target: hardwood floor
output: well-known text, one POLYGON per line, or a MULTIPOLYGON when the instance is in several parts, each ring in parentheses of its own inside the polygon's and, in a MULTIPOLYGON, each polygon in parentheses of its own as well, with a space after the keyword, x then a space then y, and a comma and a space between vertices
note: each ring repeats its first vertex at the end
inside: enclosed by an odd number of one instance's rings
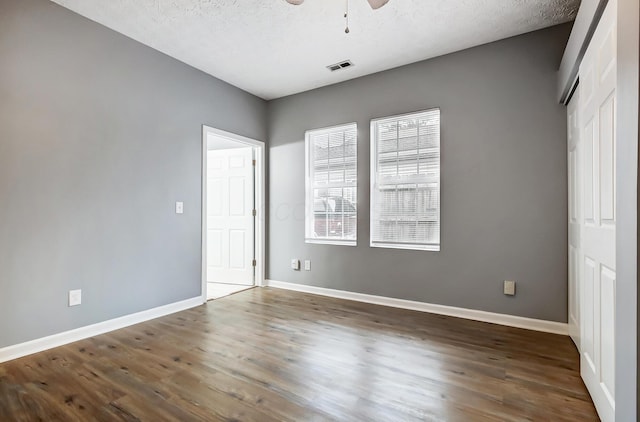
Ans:
POLYGON ((266 288, 256 288, 208 303, 203 306, 0 365, 0 421, 62 420, 67 421, 218 421, 508 421, 525 420, 580 421, 598 420, 592 403, 579 376, 577 352, 568 337, 542 333, 447 317, 266 288))

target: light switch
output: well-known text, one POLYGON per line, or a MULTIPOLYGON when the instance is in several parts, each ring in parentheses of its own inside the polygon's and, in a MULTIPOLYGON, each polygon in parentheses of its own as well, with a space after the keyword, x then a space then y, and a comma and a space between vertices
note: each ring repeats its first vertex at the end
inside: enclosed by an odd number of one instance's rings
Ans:
POLYGON ((514 296, 515 294, 515 281, 511 281, 505 280, 504 283, 504 293, 505 295, 514 296))
POLYGON ((175 209, 176 214, 183 214, 184 210, 184 206, 183 202, 176 202, 175 209))
POLYGON ((70 290, 68 296, 68 306, 70 307, 80 305, 82 301, 82 292, 79 288, 78 290, 70 290))

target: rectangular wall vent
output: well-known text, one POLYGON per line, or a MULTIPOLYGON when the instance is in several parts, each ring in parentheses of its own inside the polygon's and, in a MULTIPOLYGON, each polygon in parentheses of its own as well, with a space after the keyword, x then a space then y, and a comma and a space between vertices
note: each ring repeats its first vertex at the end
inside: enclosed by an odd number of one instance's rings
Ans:
POLYGON ((353 64, 350 60, 346 60, 341 62, 327 66, 328 69, 333 72, 339 70, 353 66, 353 64))

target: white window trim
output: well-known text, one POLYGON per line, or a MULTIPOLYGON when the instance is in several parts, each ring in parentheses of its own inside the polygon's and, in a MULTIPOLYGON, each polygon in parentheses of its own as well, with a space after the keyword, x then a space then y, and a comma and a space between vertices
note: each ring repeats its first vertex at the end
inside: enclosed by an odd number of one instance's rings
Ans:
POLYGON ((376 248, 384 248, 393 249, 408 250, 429 251, 440 252, 440 244, 415 244, 393 243, 371 242, 369 247, 376 248))
MULTIPOLYGON (((311 173, 310 160, 311 156, 310 145, 310 133, 319 134, 320 135, 333 132, 339 129, 346 129, 354 126, 356 130, 356 146, 357 144, 357 122, 352 122, 332 126, 309 130, 305 131, 305 222, 305 243, 312 244, 334 245, 341 246, 357 246, 357 226, 359 211, 358 213, 359 206, 356 210, 356 216, 355 239, 344 240, 338 239, 315 239, 310 237, 309 229, 309 223, 313 217, 313 189, 311 179, 311 173)), ((358 167, 357 160, 357 146, 356 149, 356 195, 357 193, 357 171, 358 167)))
POLYGON ((357 240, 340 240, 318 239, 314 239, 306 238, 304 243, 313 244, 333 245, 342 246, 357 246, 357 240))
MULTIPOLYGON (((377 130, 377 124, 388 120, 391 121, 400 119, 422 113, 441 109, 438 107, 434 107, 428 109, 373 119, 370 122, 370 178, 369 182, 370 188, 370 213, 369 217, 370 231, 370 247, 375 248, 383 248, 405 250, 428 251, 437 252, 441 251, 442 237, 441 213, 442 203, 441 168, 442 158, 440 158, 440 175, 438 183, 440 202, 437 213, 440 226, 439 244, 416 244, 402 243, 374 242, 374 222, 375 204, 374 197, 376 189, 377 163, 377 144, 376 140, 377 130)), ((442 128, 440 119, 440 130, 442 128)))

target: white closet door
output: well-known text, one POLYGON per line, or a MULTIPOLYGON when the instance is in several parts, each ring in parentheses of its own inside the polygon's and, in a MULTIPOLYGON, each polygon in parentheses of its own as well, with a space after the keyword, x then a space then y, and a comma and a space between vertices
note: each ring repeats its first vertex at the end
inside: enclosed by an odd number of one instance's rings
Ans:
POLYGON ((615 295, 616 287, 615 236, 616 232, 615 209, 615 160, 616 146, 615 131, 616 85, 616 15, 617 1, 610 0, 580 66, 580 94, 579 121, 581 129, 580 140, 582 150, 582 200, 583 204, 580 229, 582 254, 580 259, 581 291, 581 374, 602 420, 606 422, 615 420, 615 392, 614 388, 615 360, 615 295))
POLYGON ((254 285, 254 219, 253 215, 254 195, 254 176, 252 160, 252 147, 232 149, 208 151, 207 162, 207 281, 233 284, 254 285))
POLYGON ((581 279, 580 275, 581 249, 580 231, 582 210, 581 179, 582 175, 581 171, 582 163, 581 155, 582 151, 580 143, 580 125, 578 119, 578 110, 580 102, 580 90, 576 89, 567 107, 568 119, 567 123, 568 129, 568 225, 569 230, 568 243, 568 294, 568 314, 569 334, 580 351, 580 289, 581 279))

